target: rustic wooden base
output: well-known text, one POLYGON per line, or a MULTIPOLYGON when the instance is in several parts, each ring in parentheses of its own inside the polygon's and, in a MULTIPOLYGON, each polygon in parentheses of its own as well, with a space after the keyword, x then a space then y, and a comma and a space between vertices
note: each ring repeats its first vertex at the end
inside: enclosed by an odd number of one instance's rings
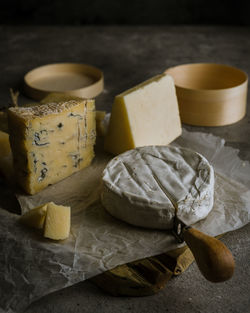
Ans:
POLYGON ((171 278, 173 276, 179 275, 187 269, 194 259, 192 254, 189 248, 186 246, 181 248, 156 256, 136 261, 126 264, 118 266, 115 268, 92 278, 91 281, 102 289, 114 296, 146 296, 155 294, 165 287, 167 283, 171 278))

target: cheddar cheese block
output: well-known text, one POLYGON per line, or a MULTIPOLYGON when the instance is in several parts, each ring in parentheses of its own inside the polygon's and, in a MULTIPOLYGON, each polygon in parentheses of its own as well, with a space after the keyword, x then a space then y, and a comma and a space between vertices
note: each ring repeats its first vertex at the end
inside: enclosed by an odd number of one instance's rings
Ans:
POLYGON ((65 239, 69 236, 71 219, 70 217, 71 211, 70 207, 68 207, 60 205, 56 205, 55 203, 51 202, 47 204, 47 211, 44 228, 44 237, 45 237, 56 240, 61 240, 65 239))
POLYGON ((95 109, 94 100, 79 99, 58 103, 50 103, 32 107, 13 107, 8 110, 8 118, 10 138, 10 142, 13 155, 13 163, 17 181, 22 188, 29 194, 35 194, 49 185, 57 182, 89 165, 94 156, 94 145, 96 137, 95 114, 95 109))
POLYGON ((105 149, 114 154, 118 154, 136 147, 154 145, 167 145, 182 133, 181 124, 180 120, 177 100, 174 83, 172 77, 166 74, 158 75, 143 83, 116 96, 114 103, 112 107, 111 116, 107 134, 105 138, 105 149))

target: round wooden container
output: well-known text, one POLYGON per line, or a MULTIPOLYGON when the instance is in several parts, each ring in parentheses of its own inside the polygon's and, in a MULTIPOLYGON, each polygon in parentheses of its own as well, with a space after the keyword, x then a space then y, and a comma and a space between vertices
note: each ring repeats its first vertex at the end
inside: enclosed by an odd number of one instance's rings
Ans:
POLYGON ((36 100, 41 100, 50 93, 54 92, 57 93, 61 93, 74 96, 86 98, 94 98, 103 91, 103 73, 97 68, 86 64, 68 63, 58 63, 56 64, 51 64, 42 66, 34 69, 27 73, 24 78, 24 92, 29 97, 36 100))
POLYGON ((165 72, 172 76, 175 82, 177 96, 178 100, 181 119, 183 123, 200 126, 219 126, 228 125, 236 122, 243 118, 246 112, 246 105, 248 78, 246 73, 236 68, 227 65, 204 63, 199 63, 195 64, 187 64, 169 68, 165 72))

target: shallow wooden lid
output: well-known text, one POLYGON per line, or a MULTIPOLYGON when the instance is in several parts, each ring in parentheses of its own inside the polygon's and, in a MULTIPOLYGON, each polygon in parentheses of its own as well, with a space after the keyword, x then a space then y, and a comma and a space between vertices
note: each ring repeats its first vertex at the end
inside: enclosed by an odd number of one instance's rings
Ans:
POLYGON ((102 71, 95 67, 86 64, 68 63, 58 63, 56 64, 51 64, 42 66, 34 69, 27 73, 24 78, 24 91, 27 96, 37 100, 41 100, 50 93, 55 92, 75 96, 87 98, 94 98, 103 91, 103 75, 102 71))
POLYGON ((243 118, 246 112, 247 86, 248 78, 246 73, 236 68, 227 65, 208 63, 199 63, 195 64, 187 64, 181 65, 167 69, 165 72, 172 76, 175 82, 176 90, 182 122, 193 125, 206 126, 219 126, 228 125, 236 122, 243 118))

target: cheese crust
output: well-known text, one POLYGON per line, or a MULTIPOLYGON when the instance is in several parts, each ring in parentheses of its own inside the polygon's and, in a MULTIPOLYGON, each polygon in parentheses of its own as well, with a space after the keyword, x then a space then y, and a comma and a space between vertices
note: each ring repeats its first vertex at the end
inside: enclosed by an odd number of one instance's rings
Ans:
POLYGON ((8 115, 10 138, 10 142, 13 155, 15 174, 17 181, 22 188, 29 194, 35 194, 49 185, 57 182, 89 165, 94 156, 94 151, 93 147, 96 139, 95 109, 94 100, 81 99, 57 103, 50 103, 32 107, 16 107, 8 109, 8 115))
POLYGON ((177 147, 163 146, 148 146, 146 147, 140 147, 126 152, 116 157, 109 162, 103 173, 103 183, 102 202, 107 211, 115 217, 133 225, 150 228, 163 229, 171 229, 173 226, 173 221, 175 214, 188 225, 190 225, 206 217, 213 207, 214 183, 214 172, 212 167, 206 159, 201 155, 191 150, 177 147))

